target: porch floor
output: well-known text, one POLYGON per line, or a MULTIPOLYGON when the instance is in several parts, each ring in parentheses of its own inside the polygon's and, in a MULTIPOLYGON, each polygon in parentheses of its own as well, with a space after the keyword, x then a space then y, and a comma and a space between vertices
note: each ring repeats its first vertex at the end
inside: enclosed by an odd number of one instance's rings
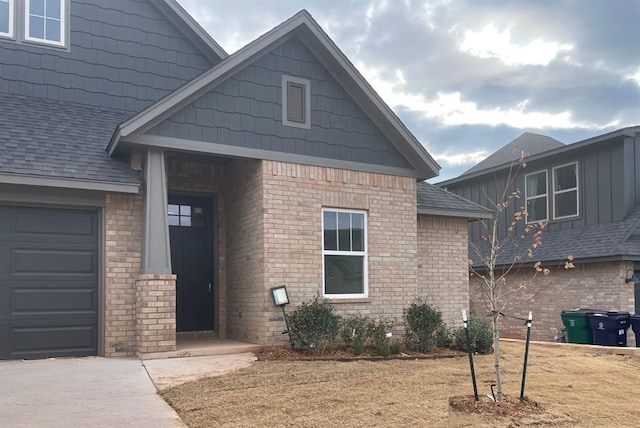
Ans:
POLYGON ((179 337, 177 341, 177 349, 174 351, 147 353, 138 353, 138 357, 144 360, 204 356, 214 356, 258 352, 263 348, 262 345, 227 339, 204 337, 179 337))

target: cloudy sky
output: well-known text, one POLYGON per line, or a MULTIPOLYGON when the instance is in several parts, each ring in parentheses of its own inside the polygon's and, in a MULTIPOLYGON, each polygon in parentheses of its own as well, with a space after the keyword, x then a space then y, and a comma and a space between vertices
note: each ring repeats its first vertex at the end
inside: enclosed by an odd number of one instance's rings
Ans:
POLYGON ((377 91, 413 132, 442 167, 439 177, 429 181, 436 182, 455 177, 525 131, 548 135, 567 144, 616 129, 640 124, 640 1, 636 0, 368 0, 233 0, 178 0, 227 52, 232 53, 302 9, 307 9, 377 91))

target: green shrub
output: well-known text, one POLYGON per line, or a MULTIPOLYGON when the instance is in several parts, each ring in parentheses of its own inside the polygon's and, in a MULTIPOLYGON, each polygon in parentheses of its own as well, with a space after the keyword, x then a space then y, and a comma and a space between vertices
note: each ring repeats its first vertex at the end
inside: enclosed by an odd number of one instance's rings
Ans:
POLYGON ((391 352, 390 343, 390 339, 387 334, 393 326, 393 320, 385 319, 381 319, 377 322, 372 322, 371 335, 371 341, 376 351, 376 353, 382 356, 388 356, 391 352))
POLYGON ((432 352, 438 347, 449 346, 451 342, 451 336, 446 326, 443 321, 441 312, 431 306, 427 303, 421 300, 416 300, 407 308, 403 309, 403 317, 405 328, 404 343, 410 349, 419 352, 432 352))
POLYGON ((371 337, 373 322, 368 317, 359 315, 351 315, 347 318, 342 318, 340 325, 340 337, 346 346, 354 348, 354 343, 364 346, 371 341, 371 337))
MULTIPOLYGON (((476 317, 471 317, 468 321, 468 326, 472 352, 476 352, 481 354, 485 354, 491 351, 493 343, 493 334, 490 320, 486 318, 476 317)), ((467 351, 467 345, 465 331, 464 327, 460 327, 454 331, 455 344, 456 348, 467 351)))
MULTIPOLYGON (((294 311, 288 315, 289 333, 292 346, 297 349, 318 352, 320 341, 328 342, 334 339, 337 335, 339 330, 340 316, 335 313, 335 310, 327 300, 323 299, 316 295, 310 303, 304 302, 294 311)), ((324 346, 320 351, 324 352, 324 346)))
POLYGON ((354 340, 351 345, 354 355, 360 355, 364 352, 365 346, 364 342, 363 342, 359 340, 354 340))
POLYGON ((397 340, 391 341, 390 348, 391 354, 397 354, 401 353, 401 342, 397 340))

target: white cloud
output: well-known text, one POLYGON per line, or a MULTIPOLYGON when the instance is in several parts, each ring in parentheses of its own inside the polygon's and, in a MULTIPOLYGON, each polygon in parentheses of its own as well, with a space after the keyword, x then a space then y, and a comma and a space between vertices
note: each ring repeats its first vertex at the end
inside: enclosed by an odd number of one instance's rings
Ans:
POLYGON ((405 80, 403 74, 399 69, 395 71, 396 80, 392 82, 381 77, 383 69, 368 68, 360 62, 357 67, 380 95, 391 107, 401 107, 412 111, 421 113, 425 118, 436 119, 447 126, 464 125, 506 125, 518 128, 549 128, 572 129, 578 128, 593 129, 601 129, 616 126, 619 121, 613 121, 606 123, 590 123, 576 121, 569 110, 558 113, 531 111, 527 110, 528 99, 524 99, 511 106, 503 106, 490 109, 479 108, 476 102, 463 100, 459 92, 453 92, 447 93, 439 92, 430 100, 421 95, 404 92, 405 80))
POLYGON ((639 87, 640 85, 640 69, 639 69, 633 74, 632 74, 625 76, 628 79, 634 81, 639 87))
POLYGON ((486 151, 476 151, 478 152, 449 154, 448 152, 438 154, 434 153, 433 156, 436 161, 441 162, 447 163, 449 165, 458 166, 467 165, 472 166, 486 158, 490 153, 486 151))
POLYGON ((558 54, 564 51, 569 51, 573 49, 573 45, 562 44, 555 42, 548 42, 538 39, 531 41, 526 45, 520 46, 511 42, 511 37, 508 29, 500 33, 493 25, 488 25, 480 31, 466 31, 459 47, 461 51, 480 58, 496 58, 507 65, 547 65, 558 56, 558 54))

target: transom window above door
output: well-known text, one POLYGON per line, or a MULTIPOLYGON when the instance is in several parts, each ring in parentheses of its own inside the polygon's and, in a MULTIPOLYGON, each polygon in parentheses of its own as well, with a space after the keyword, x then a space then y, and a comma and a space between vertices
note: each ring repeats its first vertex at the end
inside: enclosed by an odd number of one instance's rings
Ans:
POLYGON ((194 227, 204 227, 204 212, 203 207, 199 206, 168 204, 168 222, 169 226, 194 227))

